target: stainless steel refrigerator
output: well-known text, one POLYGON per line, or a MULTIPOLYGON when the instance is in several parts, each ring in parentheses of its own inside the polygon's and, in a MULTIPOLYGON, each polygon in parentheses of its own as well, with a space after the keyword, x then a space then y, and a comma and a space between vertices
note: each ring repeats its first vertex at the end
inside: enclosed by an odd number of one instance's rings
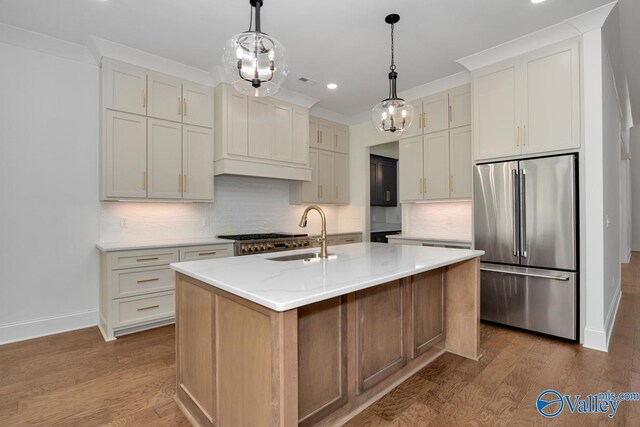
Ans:
POLYGON ((475 169, 474 200, 474 222, 475 248, 486 251, 481 260, 481 319, 574 340, 577 339, 577 297, 578 275, 577 234, 577 155, 563 155, 557 156, 477 165, 475 169))

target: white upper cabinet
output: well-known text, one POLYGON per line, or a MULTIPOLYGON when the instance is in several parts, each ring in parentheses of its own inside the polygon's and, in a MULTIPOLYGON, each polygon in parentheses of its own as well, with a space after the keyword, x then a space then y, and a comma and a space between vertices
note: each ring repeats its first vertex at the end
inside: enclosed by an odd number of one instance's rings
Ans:
POLYGON ((293 160, 293 108, 289 105, 278 103, 272 104, 273 130, 274 134, 272 152, 272 158, 279 161, 292 162, 293 160))
POLYGON ((318 168, 319 196, 318 203, 333 203, 335 198, 334 193, 334 154, 335 153, 323 150, 319 150, 319 155, 318 168))
POLYGON ((423 151, 424 159, 424 178, 423 191, 425 200, 434 200, 447 199, 450 197, 449 150, 449 132, 445 130, 441 132, 429 134, 424 136, 424 147, 423 151))
POLYGON ((422 122, 424 134, 429 133, 438 132, 449 128, 448 109, 449 106, 448 101, 448 93, 443 93, 428 97, 423 100, 423 117, 422 122))
POLYGON ((231 155, 248 156, 248 97, 234 91, 229 91, 225 93, 226 101, 214 110, 220 117, 221 124, 216 127, 217 139, 218 143, 226 147, 226 152, 231 155))
POLYGON ((423 138, 421 135, 399 140, 399 193, 401 201, 415 201, 423 199, 424 174, 423 159, 423 138))
POLYGON ((471 151, 472 139, 471 125, 466 127, 455 128, 450 131, 449 159, 451 180, 450 185, 450 197, 453 199, 470 199, 472 195, 472 155, 471 151))
POLYGON ((421 99, 410 102, 414 108, 414 117, 411 126, 405 131, 403 133, 401 137, 404 138, 410 138, 414 136, 422 135, 424 133, 423 124, 423 103, 421 99))
POLYGON ((148 197, 160 199, 180 199, 182 187, 182 130, 180 124, 168 121, 149 118, 147 133, 148 137, 147 149, 148 197))
POLYGON ((349 156, 342 153, 334 153, 334 167, 333 176, 334 182, 334 203, 341 204, 348 204, 350 198, 349 189, 350 187, 349 182, 350 178, 349 173, 349 156))
POLYGON ((318 122, 319 137, 318 144, 318 148, 326 150, 335 150, 335 125, 331 122, 325 120, 319 119, 318 122))
POLYGON ((248 104, 248 138, 249 156, 264 159, 271 159, 272 154, 273 136, 273 120, 271 104, 267 98, 250 98, 248 104))
POLYGON ((336 125, 334 128, 334 150, 341 153, 345 153, 345 154, 349 153, 349 127, 341 125, 336 125))
POLYGON ((466 85, 449 92, 448 96, 449 100, 449 128, 456 128, 469 125, 471 124, 471 92, 470 85, 466 85))
POLYGON ((147 194, 147 118, 137 115, 108 110, 105 114, 105 121, 103 125, 104 139, 102 156, 103 160, 102 167, 102 174, 103 196, 111 198, 145 198, 147 194))
POLYGON ((318 124, 318 119, 314 118, 315 117, 310 117, 309 122, 309 148, 319 148, 319 142, 320 136, 318 124))
POLYGON ((298 183, 290 183, 290 191, 292 201, 297 199, 296 203, 315 203, 319 201, 320 194, 319 183, 319 150, 311 148, 309 151, 309 165, 312 172, 311 181, 305 181, 298 183))
POLYGON ((473 74, 472 80, 474 104, 474 154, 476 159, 483 159, 515 155, 520 154, 520 79, 520 65, 519 60, 512 60, 483 69, 473 74))
POLYGON ((578 42, 574 42, 542 50, 523 56, 521 61, 523 85, 522 122, 522 154, 549 152, 560 149, 578 148, 580 144, 580 71, 578 42))
POLYGON ((213 125, 213 108, 212 89, 209 87, 192 83, 183 82, 182 87, 182 106, 181 110, 183 123, 211 128, 213 125))
POLYGON ((145 115, 147 110, 146 94, 147 84, 147 71, 141 68, 128 64, 117 61, 109 60, 104 60, 103 65, 101 70, 103 83, 102 90, 103 103, 106 108, 143 115, 145 115))
POLYGON ((182 100, 181 96, 182 92, 182 83, 179 79, 158 73, 150 72, 148 75, 148 102, 147 115, 150 117, 181 122, 182 100))
POLYGON ((477 161, 526 154, 543 153, 576 148, 580 146, 581 131, 580 116, 580 62, 578 41, 569 41, 542 49, 513 59, 472 72, 473 100, 474 156, 477 161))
POLYGON ((307 164, 309 160, 309 149, 307 148, 310 144, 309 139, 311 135, 309 113, 308 109, 300 107, 293 107, 293 134, 292 159, 294 163, 307 164))
POLYGON ((213 200, 213 146, 212 142, 213 136, 211 130, 207 128, 188 125, 183 125, 182 146, 183 199, 190 200, 213 200))

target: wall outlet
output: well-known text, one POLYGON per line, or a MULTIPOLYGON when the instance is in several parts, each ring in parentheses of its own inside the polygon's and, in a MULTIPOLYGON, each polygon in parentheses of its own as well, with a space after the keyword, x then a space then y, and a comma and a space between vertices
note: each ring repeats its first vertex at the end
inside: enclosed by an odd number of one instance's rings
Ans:
POLYGON ((127 229, 128 227, 128 222, 127 218, 121 218, 120 221, 120 225, 121 229, 127 229))
POLYGON ((206 216, 202 218, 202 226, 207 227, 210 225, 210 218, 207 216, 206 216))
POLYGON ((605 217, 606 227, 607 228, 609 228, 611 222, 608 213, 605 217))

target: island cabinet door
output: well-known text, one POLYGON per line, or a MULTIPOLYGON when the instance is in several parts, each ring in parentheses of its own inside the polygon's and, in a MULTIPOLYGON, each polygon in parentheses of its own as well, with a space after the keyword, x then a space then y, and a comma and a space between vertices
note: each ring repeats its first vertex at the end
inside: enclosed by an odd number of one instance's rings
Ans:
POLYGON ((412 347, 412 358, 416 358, 443 340, 444 336, 444 273, 443 269, 438 269, 419 274, 412 277, 411 292, 412 296, 411 309, 412 323, 413 327, 411 347, 412 347))
POLYGON ((401 281, 397 280, 386 284, 356 292, 356 337, 357 367, 357 382, 358 392, 363 392, 402 368, 406 363, 404 315, 405 307, 405 289, 401 281))
POLYGON ((313 425, 326 416, 345 404, 348 398, 347 383, 347 314, 345 297, 339 297, 298 308, 298 415, 301 426, 313 425))

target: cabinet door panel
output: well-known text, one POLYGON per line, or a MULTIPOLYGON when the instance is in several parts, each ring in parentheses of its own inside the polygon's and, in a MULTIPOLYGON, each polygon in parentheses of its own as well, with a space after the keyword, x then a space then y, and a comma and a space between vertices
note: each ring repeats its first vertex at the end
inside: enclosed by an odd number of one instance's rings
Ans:
POLYGON ((335 151, 342 153, 349 153, 349 131, 348 127, 344 126, 336 125, 334 129, 334 147, 335 151))
POLYGON ((448 93, 444 93, 436 95, 424 99, 423 102, 424 118, 423 125, 425 134, 434 132, 438 132, 449 128, 448 110, 448 93))
POLYGON ((147 74, 145 70, 131 65, 110 60, 105 60, 102 70, 104 74, 105 84, 102 95, 106 109, 107 108, 144 115, 147 111, 146 104, 147 74))
POLYGON ((413 276, 412 281, 413 306, 411 311, 414 328, 413 329, 413 341, 412 346, 414 358, 425 352, 444 336, 444 287, 444 275, 443 269, 436 269, 413 276))
POLYGON ((424 172, 425 182, 424 187, 425 199, 430 200, 449 199, 449 131, 438 132, 424 136, 424 172))
POLYGON ((579 47, 577 41, 522 57, 523 90, 522 119, 522 153, 539 153, 562 149, 576 148, 580 146, 580 78, 579 47))
POLYGON ((273 143, 273 124, 270 113, 271 107, 268 100, 251 98, 249 101, 248 118, 249 129, 248 130, 249 156, 264 159, 271 159, 272 154, 271 150, 273 143))
POLYGON ((397 162, 391 160, 380 162, 379 167, 382 176, 380 181, 381 183, 380 196, 385 206, 397 206, 397 162))
POLYGON ((271 112, 274 130, 274 135, 272 151, 272 159, 282 161, 291 162, 293 159, 293 111, 290 106, 282 104, 273 104, 271 112))
POLYGON ((173 122, 149 118, 147 134, 148 138, 147 157, 148 177, 148 198, 178 199, 182 198, 182 129, 180 124, 173 122))
POLYGON ((302 203, 317 203, 319 200, 319 196, 320 192, 319 187, 319 151, 315 149, 309 149, 309 164, 312 174, 312 181, 305 181, 301 183, 302 199, 302 203))
POLYGON ((320 137, 318 123, 318 119, 314 118, 310 118, 309 123, 309 147, 314 148, 319 148, 319 139, 320 137))
POLYGON ((334 153, 334 202, 341 204, 348 204, 350 195, 349 192, 349 156, 341 153, 334 153))
POLYGON ((319 182, 319 201, 322 203, 332 203, 334 200, 334 153, 322 150, 319 150, 318 172, 319 182))
POLYGON ((382 285, 356 292, 356 350, 358 361, 357 382, 359 391, 366 390, 398 370, 406 364, 406 359, 404 335, 404 288, 399 280, 382 285))
POLYGON ((147 194, 146 185, 147 156, 146 152, 147 144, 146 125, 147 119, 140 116, 106 110, 106 133, 104 173, 105 177, 105 196, 112 198, 145 198, 147 194))
POLYGON ((183 152, 182 156, 183 160, 183 198, 191 200, 213 200, 213 139, 211 129, 187 125, 183 125, 183 152))
POLYGON ((183 123, 207 127, 213 127, 213 108, 212 91, 210 87, 185 82, 182 86, 183 109, 182 109, 183 123))
POLYGON ((519 60, 515 59, 487 68, 473 74, 474 103, 473 107, 474 121, 474 153, 475 159, 487 159, 505 156, 517 155, 521 153, 519 134, 520 118, 520 71, 519 60))
POLYGON ((466 85, 462 87, 449 92, 449 104, 450 108, 449 127, 454 128, 470 125, 471 123, 471 92, 470 85, 466 85))
POLYGON ((406 139, 401 139, 399 143, 399 163, 400 177, 399 179, 400 201, 414 201, 423 199, 422 181, 423 179, 423 136, 419 136, 406 139))
POLYGON ((450 154, 451 198, 460 199, 470 199, 472 191, 472 173, 471 144, 472 134, 470 125, 465 127, 457 128, 450 131, 450 154))
POLYGON ((293 162, 298 164, 307 165, 309 160, 309 139, 310 135, 309 124, 309 114, 307 109, 293 107, 293 162))
POLYGON ((318 146, 319 148, 327 150, 334 150, 335 145, 334 126, 332 123, 322 120, 318 120, 319 137, 318 146))
POLYGON ((423 106, 422 100, 418 100, 411 102, 414 108, 414 116, 411 124, 409 128, 402 133, 401 137, 406 139, 423 134, 424 128, 422 120, 423 106))
POLYGON ((248 100, 247 96, 240 94, 229 88, 228 93, 227 118, 227 124, 226 128, 227 134, 227 150, 229 154, 248 156, 248 100))
POLYGON ((378 187, 378 181, 379 183, 378 174, 378 165, 377 161, 371 160, 370 163, 370 205, 375 206, 379 205, 380 203, 378 187))
POLYGON ((181 81, 175 78, 156 73, 149 73, 148 78, 148 115, 151 117, 180 122, 181 120, 182 85, 181 81))

